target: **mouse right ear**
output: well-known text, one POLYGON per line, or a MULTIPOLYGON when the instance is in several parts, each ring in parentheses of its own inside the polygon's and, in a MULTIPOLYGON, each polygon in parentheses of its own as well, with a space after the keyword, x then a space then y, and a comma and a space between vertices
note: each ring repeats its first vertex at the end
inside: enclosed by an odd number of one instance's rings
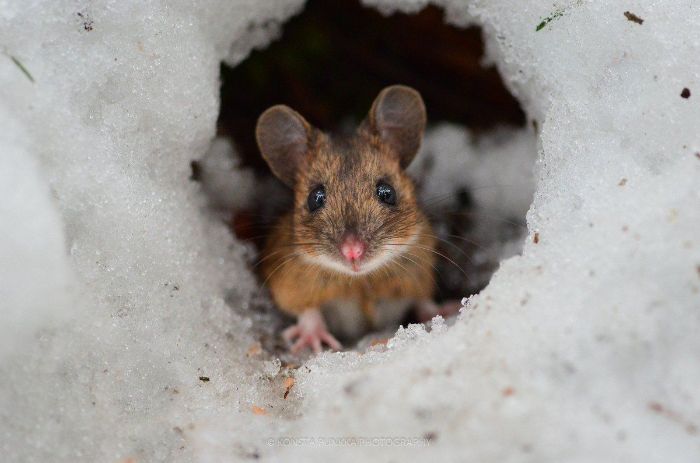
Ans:
POLYGON ((375 134, 379 136, 381 140, 389 146, 398 158, 402 168, 406 168, 411 162, 419 150, 426 124, 426 112, 424 103, 419 93, 412 88, 401 85, 393 85, 382 90, 375 100, 363 125, 375 134))
POLYGON ((296 174, 305 159, 310 147, 310 139, 313 128, 299 113, 284 105, 276 105, 266 110, 258 119, 256 129, 256 139, 262 155, 275 175, 288 186, 293 187, 295 182, 296 174))

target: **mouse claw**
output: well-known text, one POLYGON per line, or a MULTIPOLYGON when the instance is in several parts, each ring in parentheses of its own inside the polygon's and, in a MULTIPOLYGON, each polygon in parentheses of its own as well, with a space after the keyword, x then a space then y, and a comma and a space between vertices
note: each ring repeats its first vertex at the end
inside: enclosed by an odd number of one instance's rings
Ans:
POLYGON ((329 346, 333 349, 336 350, 341 350, 343 347, 341 343, 333 336, 328 332, 326 331, 326 332, 321 334, 321 339, 329 346))
POLYGON ((342 345, 328 331, 320 311, 316 309, 312 309, 304 312, 300 315, 297 324, 285 329, 281 336, 288 342, 297 339, 290 348, 291 353, 297 353, 307 347, 311 348, 314 353, 318 353, 322 351, 322 347, 324 343, 333 349, 338 350, 342 349, 342 345))
POLYGON ((282 333, 282 336, 285 341, 289 343, 290 342, 295 338, 299 336, 300 330, 300 329, 299 325, 292 325, 284 330, 282 333))

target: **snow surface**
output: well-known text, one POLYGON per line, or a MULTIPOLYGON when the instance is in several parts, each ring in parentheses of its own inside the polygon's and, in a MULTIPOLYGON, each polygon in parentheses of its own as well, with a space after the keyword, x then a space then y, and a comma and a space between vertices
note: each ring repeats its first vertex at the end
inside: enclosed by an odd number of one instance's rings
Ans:
MULTIPOLYGON (((292 371, 257 346, 255 335, 266 328, 254 309, 258 292, 254 278, 246 269, 249 249, 235 242, 190 177, 189 163, 209 152, 217 117, 219 61, 239 62, 252 47, 263 46, 278 33, 279 23, 301 8, 301 1, 95 2, 0 2, 0 300, 4 320, 0 327, 0 444, 4 461, 299 461, 412 460, 451 461, 696 461, 700 460, 700 240, 699 176, 700 172, 700 72, 698 68, 700 12, 692 0, 667 2, 613 2, 569 1, 441 0, 449 23, 482 25, 489 57, 539 128, 536 193, 527 217, 529 233, 522 255, 505 261, 485 291, 469 300, 459 319, 450 327, 437 318, 429 331, 418 325, 400 330, 393 339, 364 353, 324 353, 292 371), (623 16, 627 9, 645 21, 640 25, 623 16)), ((418 11, 427 1, 364 0, 382 11, 418 11)))

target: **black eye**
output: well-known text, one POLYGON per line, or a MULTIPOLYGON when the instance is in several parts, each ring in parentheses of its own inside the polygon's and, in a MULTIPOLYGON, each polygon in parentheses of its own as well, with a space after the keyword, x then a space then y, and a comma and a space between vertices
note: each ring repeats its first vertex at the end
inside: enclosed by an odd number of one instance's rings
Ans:
POLYGON ((378 198, 384 203, 390 205, 396 205, 396 192, 392 186, 384 182, 380 182, 377 186, 376 193, 378 198))
POLYGON ((314 212, 320 208, 324 206, 326 199, 325 186, 321 185, 314 188, 310 193, 307 200, 307 204, 310 212, 314 212))

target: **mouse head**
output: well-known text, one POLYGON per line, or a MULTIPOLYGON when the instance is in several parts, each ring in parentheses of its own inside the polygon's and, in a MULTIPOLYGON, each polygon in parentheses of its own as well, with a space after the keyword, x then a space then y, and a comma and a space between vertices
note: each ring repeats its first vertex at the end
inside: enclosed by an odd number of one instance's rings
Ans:
POLYGON ((262 154, 275 176, 294 189, 293 236, 295 250, 308 261, 343 273, 356 275, 373 271, 395 258, 416 240, 420 229, 421 218, 416 201, 413 183, 404 171, 419 150, 426 121, 425 107, 419 93, 408 87, 398 85, 385 88, 375 100, 365 120, 352 136, 344 139, 334 139, 310 125, 303 117, 288 107, 280 105, 269 108, 259 118, 256 130, 257 141, 262 154))

